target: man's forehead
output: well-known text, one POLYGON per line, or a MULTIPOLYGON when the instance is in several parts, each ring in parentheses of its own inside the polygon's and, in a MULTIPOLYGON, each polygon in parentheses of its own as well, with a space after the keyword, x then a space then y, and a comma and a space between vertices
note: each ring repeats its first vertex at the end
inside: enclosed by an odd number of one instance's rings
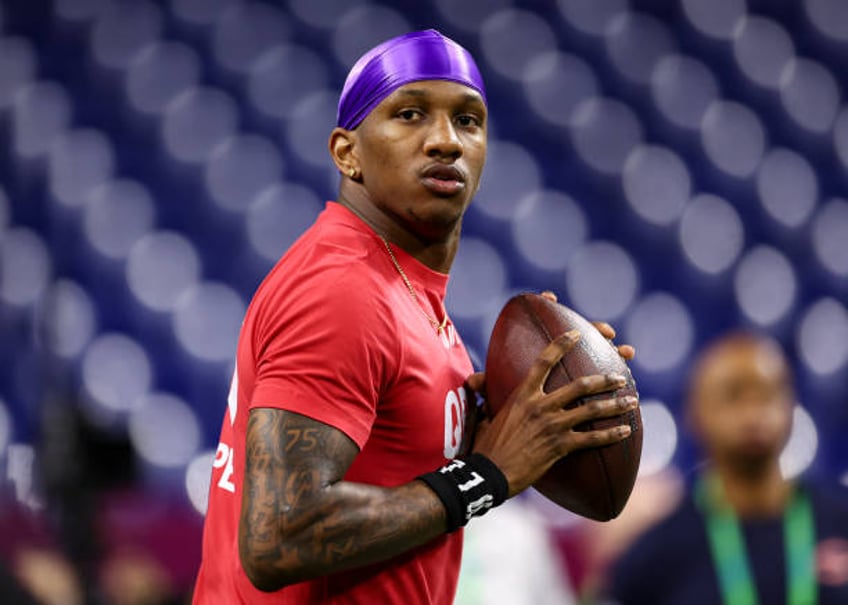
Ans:
POLYGON ((438 97, 442 96, 465 101, 470 103, 475 102, 485 106, 485 102, 479 92, 472 88, 460 83, 447 80, 429 80, 409 83, 400 87, 387 97, 387 100, 400 97, 421 98, 425 98, 438 97))
POLYGON ((763 341, 748 341, 746 342, 730 342, 712 351, 710 355, 704 360, 702 371, 707 377, 713 380, 729 380, 736 379, 742 376, 756 376, 766 379, 785 380, 788 370, 787 365, 782 353, 769 342, 763 341))

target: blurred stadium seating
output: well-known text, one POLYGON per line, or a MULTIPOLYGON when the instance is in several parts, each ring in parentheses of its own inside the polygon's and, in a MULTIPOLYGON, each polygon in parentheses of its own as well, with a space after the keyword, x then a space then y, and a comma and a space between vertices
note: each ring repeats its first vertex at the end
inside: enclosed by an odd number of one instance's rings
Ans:
POLYGON ((171 492, 203 511, 241 317, 259 279, 335 193, 338 179, 325 150, 343 77, 358 55, 376 42, 411 29, 435 27, 472 49, 488 82, 491 116, 490 155, 482 189, 469 213, 449 292, 449 310, 479 365, 495 315, 512 292, 549 289, 587 316, 610 321, 639 352, 633 366, 642 393, 646 432, 644 474, 673 464, 688 472, 695 460, 682 439, 680 404, 687 363, 696 347, 723 329, 740 325, 765 328, 791 352, 800 386, 796 428, 784 459, 786 472, 815 471, 848 478, 848 103, 848 4, 840 0, 520 0, 391 2, 199 0, 5 0, 0 12, 0 483, 21 490, 32 472, 31 449, 41 435, 45 401, 68 401, 102 432, 130 437, 142 485, 171 492))

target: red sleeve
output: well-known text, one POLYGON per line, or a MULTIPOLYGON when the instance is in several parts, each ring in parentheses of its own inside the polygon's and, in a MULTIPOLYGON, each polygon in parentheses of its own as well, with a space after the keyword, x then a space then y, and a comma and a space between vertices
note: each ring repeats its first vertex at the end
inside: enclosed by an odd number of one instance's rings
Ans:
POLYGON ((275 407, 299 413, 341 430, 362 448, 371 430, 382 388, 391 372, 392 361, 398 357, 388 349, 396 343, 390 321, 373 284, 363 283, 357 271, 325 271, 317 284, 304 283, 285 296, 269 296, 255 333, 256 377, 249 407, 275 407))

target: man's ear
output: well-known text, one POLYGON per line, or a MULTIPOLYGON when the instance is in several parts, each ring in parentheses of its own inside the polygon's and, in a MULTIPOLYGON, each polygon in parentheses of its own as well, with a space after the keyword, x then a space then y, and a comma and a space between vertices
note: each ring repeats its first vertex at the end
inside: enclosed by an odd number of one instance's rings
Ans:
POLYGON ((328 143, 328 148, 331 156, 336 166, 340 173, 347 176, 360 173, 360 167, 355 148, 356 132, 337 127, 331 132, 328 143))

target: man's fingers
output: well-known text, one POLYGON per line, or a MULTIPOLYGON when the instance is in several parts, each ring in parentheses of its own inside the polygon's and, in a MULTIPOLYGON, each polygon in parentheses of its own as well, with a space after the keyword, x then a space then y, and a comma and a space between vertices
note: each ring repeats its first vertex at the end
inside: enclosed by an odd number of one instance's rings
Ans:
MULTIPOLYGON (((617 333, 613 327, 606 322, 599 321, 591 322, 605 338, 611 341, 615 338, 617 333)), ((620 356, 626 360, 632 360, 635 356, 635 348, 631 345, 626 344, 622 345, 615 345, 620 356)))
POLYGON ((484 394, 485 386, 485 372, 477 372, 470 375, 466 380, 466 386, 473 391, 477 393, 484 394))
POLYGON ((548 394, 551 407, 563 408, 570 403, 587 396, 605 392, 612 392, 626 385, 626 377, 619 374, 599 374, 579 377, 567 384, 562 386, 548 394))
POLYGON ((592 420, 617 416, 638 408, 638 398, 635 396, 628 395, 626 396, 604 399, 596 399, 588 401, 577 407, 567 411, 573 426, 592 420))
POLYGON ((529 371, 526 380, 524 384, 532 391, 541 391, 552 369, 560 360, 568 350, 569 350, 579 341, 580 335, 577 330, 572 330, 560 336, 547 345, 534 362, 529 371))
POLYGON ((606 339, 611 340, 616 337, 616 332, 612 326, 609 323, 601 321, 596 321, 591 323, 606 339))
POLYGON ((617 348, 619 355, 623 358, 628 361, 632 360, 635 356, 635 348, 631 345, 626 344, 622 345, 618 345, 617 348))
POLYGON ((563 437, 569 441, 569 451, 574 451, 579 449, 609 445, 619 442, 628 437, 631 433, 631 429, 629 425, 624 424, 612 428, 585 432, 570 431, 568 435, 563 437))

